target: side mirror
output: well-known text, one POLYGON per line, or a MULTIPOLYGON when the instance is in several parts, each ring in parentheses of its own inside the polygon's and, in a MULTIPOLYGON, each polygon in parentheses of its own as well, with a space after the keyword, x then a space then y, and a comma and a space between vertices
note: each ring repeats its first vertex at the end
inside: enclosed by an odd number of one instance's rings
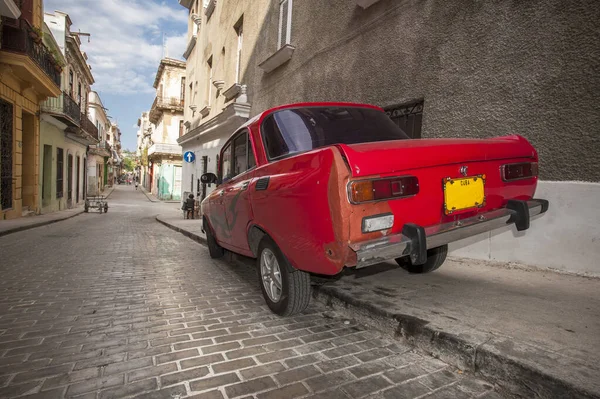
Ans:
POLYGON ((216 174, 212 173, 206 173, 202 174, 200 179, 202 183, 206 184, 210 184, 214 183, 217 184, 218 182, 218 178, 216 174))

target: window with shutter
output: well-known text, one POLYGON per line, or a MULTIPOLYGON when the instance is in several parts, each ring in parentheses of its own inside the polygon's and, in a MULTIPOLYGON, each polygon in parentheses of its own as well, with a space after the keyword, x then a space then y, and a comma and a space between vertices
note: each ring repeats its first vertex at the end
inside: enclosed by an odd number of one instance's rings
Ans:
POLYGON ((279 19, 279 28, 278 45, 278 49, 287 44, 290 44, 291 40, 291 32, 292 10, 292 0, 280 0, 279 19))

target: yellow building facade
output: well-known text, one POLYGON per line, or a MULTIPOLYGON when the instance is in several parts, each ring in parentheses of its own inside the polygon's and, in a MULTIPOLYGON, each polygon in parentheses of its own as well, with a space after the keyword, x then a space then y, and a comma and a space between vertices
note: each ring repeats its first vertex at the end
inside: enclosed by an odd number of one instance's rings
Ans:
POLYGON ((0 220, 18 218, 29 213, 40 213, 40 188, 39 184, 40 156, 40 105, 47 97, 56 97, 60 95, 60 69, 53 56, 42 41, 43 7, 42 0, 21 0, 20 5, 20 16, 16 18, 5 18, 0 28, 2 32, 0 47, 0 220))

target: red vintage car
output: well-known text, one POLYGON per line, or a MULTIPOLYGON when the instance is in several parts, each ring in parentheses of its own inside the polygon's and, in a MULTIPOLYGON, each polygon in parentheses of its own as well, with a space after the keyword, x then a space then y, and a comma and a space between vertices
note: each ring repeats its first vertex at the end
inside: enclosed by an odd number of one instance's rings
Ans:
POLYGON ((310 299, 310 274, 336 275, 346 268, 361 268, 394 259, 411 273, 427 273, 439 268, 445 260, 450 242, 512 224, 519 230, 527 230, 532 217, 547 212, 548 200, 533 199, 538 177, 538 154, 526 139, 517 135, 487 139, 411 139, 377 106, 346 103, 300 103, 273 108, 254 117, 234 133, 221 150, 217 174, 209 173, 202 176, 202 183, 217 183, 217 187, 202 203, 203 225, 211 257, 222 257, 225 249, 256 259, 260 284, 266 303, 278 315, 291 315, 306 309, 310 299))

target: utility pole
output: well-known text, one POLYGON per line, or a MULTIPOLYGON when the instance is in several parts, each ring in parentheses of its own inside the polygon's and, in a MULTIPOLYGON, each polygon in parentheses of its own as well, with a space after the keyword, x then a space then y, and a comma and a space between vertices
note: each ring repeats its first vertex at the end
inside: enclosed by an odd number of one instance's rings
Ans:
POLYGON ((90 37, 91 37, 90 33, 81 32, 79 28, 79 31, 77 32, 71 32, 72 35, 79 36, 87 36, 88 38, 88 43, 90 43, 90 37))
POLYGON ((168 56, 168 51, 167 42, 164 31, 163 34, 163 51, 162 58, 167 58, 168 56))

